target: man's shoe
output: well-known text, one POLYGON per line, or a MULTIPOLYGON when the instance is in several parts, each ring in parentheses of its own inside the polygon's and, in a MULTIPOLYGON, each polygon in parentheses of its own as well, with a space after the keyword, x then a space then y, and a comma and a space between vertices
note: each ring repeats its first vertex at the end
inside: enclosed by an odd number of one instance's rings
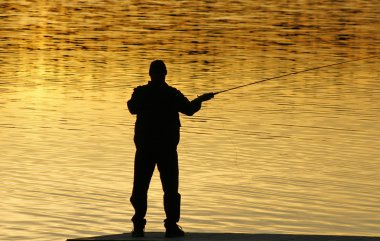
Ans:
POLYGON ((172 224, 174 225, 165 225, 166 230, 165 237, 170 238, 177 237, 181 237, 185 236, 185 232, 183 231, 181 227, 176 224, 172 224))
POLYGON ((138 219, 134 217, 132 219, 133 225, 133 229, 132 234, 131 232, 132 237, 144 237, 144 231, 146 223, 146 219, 138 219))
POLYGON ((132 237, 144 237, 144 229, 134 229, 131 234, 132 234, 132 237))

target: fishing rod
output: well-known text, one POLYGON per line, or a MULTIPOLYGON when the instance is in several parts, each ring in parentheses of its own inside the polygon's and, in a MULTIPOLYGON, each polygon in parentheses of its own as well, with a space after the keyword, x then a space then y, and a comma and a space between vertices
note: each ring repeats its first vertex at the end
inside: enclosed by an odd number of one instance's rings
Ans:
POLYGON ((237 89, 251 85, 261 83, 270 80, 281 78, 288 76, 297 74, 310 71, 328 67, 332 66, 339 65, 346 63, 358 61, 366 59, 375 58, 379 57, 377 56, 370 56, 372 57, 368 57, 351 60, 335 63, 321 66, 310 68, 299 71, 294 72, 281 75, 273 77, 266 78, 261 80, 246 84, 223 90, 222 91, 211 93, 214 95, 237 89))

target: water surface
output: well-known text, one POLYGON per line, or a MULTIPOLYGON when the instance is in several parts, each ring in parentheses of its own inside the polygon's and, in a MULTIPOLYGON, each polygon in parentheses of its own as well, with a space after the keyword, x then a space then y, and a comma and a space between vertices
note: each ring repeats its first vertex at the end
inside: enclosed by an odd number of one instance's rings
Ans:
MULTIPOLYGON (((379 4, 377 0, 335 1, 224 1, 117 1, 107 0, 85 1, 56 1, 11 0, 1 4, 0 77, 0 143, 1 147, 0 172, 1 190, 0 231, 3 240, 21 240, 50 241, 82 236, 127 232, 131 230, 130 218, 133 212, 128 200, 131 192, 134 149, 133 134, 134 117, 129 114, 125 105, 135 86, 147 83, 149 63, 156 58, 164 59, 169 70, 168 81, 191 99, 202 93, 222 90, 262 79, 317 66, 376 55, 379 50, 379 4)), ((224 93, 204 105, 202 110, 193 117, 181 116, 183 125, 180 147, 180 190, 183 197, 181 225, 189 232, 299 233, 306 234, 380 235, 380 179, 378 173, 380 169, 380 117, 380 79, 378 59, 367 59, 270 81, 224 93)), ((164 216, 159 178, 156 172, 149 192, 148 231, 162 231, 164 216)))

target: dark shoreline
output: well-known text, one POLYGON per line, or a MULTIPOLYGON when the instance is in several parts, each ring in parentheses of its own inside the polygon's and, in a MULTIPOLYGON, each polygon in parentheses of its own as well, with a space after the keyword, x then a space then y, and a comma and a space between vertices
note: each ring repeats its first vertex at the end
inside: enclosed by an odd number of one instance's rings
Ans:
POLYGON ((270 241, 380 241, 380 237, 362 236, 352 236, 330 235, 309 235, 287 234, 256 234, 234 233, 186 233, 186 236, 181 238, 164 238, 164 233, 154 232, 147 232, 144 238, 134 238, 128 233, 108 235, 84 238, 71 239, 67 239, 67 241, 95 241, 99 240, 104 241, 132 241, 136 240, 151 241, 172 240, 201 241, 270 241))

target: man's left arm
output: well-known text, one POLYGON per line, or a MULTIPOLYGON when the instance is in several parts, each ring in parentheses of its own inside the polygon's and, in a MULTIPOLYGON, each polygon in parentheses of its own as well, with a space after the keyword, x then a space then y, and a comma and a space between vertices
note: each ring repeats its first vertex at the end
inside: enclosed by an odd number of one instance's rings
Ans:
POLYGON ((138 88, 135 88, 130 100, 127 103, 128 108, 131 114, 133 114, 133 115, 138 113, 139 107, 139 103, 138 105, 139 101, 139 95, 137 89, 138 88))

